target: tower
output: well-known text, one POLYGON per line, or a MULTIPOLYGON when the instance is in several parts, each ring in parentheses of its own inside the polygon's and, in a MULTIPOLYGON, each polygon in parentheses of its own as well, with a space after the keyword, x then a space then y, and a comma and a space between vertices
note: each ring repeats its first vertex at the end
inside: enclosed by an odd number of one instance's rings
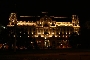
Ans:
POLYGON ((79 28, 80 28, 79 24, 79 20, 78 16, 74 15, 72 15, 72 22, 74 30, 74 33, 75 31, 78 35, 79 33, 79 28))
POLYGON ((9 23, 10 25, 14 25, 17 21, 16 13, 11 13, 9 19, 10 22, 9 23))
POLYGON ((79 20, 78 16, 74 15, 72 15, 72 22, 73 26, 79 26, 79 20))

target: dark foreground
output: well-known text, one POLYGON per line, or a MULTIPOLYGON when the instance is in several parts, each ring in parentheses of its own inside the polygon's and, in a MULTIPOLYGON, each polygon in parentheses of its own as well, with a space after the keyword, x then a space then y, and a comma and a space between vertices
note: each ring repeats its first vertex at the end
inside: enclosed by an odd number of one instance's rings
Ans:
POLYGON ((18 51, 14 52, 10 51, 1 51, 0 54, 0 60, 90 60, 90 50, 88 49, 81 49, 83 50, 77 49, 61 49, 59 50, 38 50, 24 51, 18 51))

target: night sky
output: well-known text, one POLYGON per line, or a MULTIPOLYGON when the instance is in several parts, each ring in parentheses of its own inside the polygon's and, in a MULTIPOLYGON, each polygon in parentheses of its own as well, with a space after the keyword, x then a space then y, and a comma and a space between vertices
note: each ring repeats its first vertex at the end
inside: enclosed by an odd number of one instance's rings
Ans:
POLYGON ((35 0, 31 1, 33 0, 27 1, 11 1, 3 0, 5 1, 0 1, 0 23, 4 25, 7 25, 8 23, 8 18, 10 13, 13 12, 17 12, 18 15, 40 15, 38 14, 42 11, 48 11, 51 15, 55 15, 59 16, 63 15, 67 16, 71 16, 73 14, 77 14, 78 15, 80 19, 80 23, 83 24, 85 21, 90 20, 89 15, 90 17, 90 6, 88 5, 90 5, 88 1, 87 2, 85 1, 66 1, 62 0, 64 1, 61 1, 57 0, 59 1, 55 0, 52 1, 50 0, 51 1, 47 0, 43 1, 45 0, 39 1, 40 0, 36 1, 35 0))

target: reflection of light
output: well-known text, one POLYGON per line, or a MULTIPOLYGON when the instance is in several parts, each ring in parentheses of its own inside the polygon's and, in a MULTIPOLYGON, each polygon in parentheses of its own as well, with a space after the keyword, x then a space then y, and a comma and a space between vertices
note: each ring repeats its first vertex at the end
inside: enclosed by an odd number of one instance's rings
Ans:
POLYGON ((28 35, 28 37, 29 37, 29 36, 28 35))
POLYGON ((21 37, 21 36, 20 35, 20 37, 21 37))

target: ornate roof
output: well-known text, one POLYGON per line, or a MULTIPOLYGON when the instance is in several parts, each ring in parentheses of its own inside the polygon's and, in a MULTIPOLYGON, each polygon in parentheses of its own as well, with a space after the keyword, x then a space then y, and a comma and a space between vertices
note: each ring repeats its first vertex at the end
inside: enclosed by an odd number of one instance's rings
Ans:
POLYGON ((41 22, 46 21, 51 22, 53 20, 51 18, 46 15, 45 16, 40 18, 40 20, 41 22))

